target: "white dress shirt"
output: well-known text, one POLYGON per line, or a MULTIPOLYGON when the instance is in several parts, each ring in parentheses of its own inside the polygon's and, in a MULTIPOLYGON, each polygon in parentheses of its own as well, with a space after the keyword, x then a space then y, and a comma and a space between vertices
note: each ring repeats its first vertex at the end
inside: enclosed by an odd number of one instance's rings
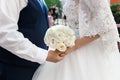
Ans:
POLYGON ((16 55, 27 60, 29 60, 33 62, 37 62, 41 64, 45 62, 47 57, 48 51, 40 48, 35 45, 26 38, 25 38, 21 32, 17 31, 18 30, 18 26, 17 24, 19 17, 20 12, 27 4, 27 0, 0 0, 0 46, 16 55))

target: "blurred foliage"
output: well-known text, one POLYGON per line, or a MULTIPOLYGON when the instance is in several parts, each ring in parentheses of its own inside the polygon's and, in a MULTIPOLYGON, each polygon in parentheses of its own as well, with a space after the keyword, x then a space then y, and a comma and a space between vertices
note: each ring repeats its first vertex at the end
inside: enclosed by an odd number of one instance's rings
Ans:
POLYGON ((116 4, 111 5, 111 9, 115 20, 117 24, 120 24, 120 3, 116 3, 116 4))
POLYGON ((45 1, 49 8, 52 4, 53 5, 57 4, 57 8, 58 6, 60 9, 61 5, 61 2, 58 0, 45 0, 45 1))
POLYGON ((61 11, 62 13, 61 6, 61 2, 58 0, 45 0, 46 4, 47 4, 48 8, 52 5, 55 5, 56 4, 59 10, 59 18, 61 18, 61 11))

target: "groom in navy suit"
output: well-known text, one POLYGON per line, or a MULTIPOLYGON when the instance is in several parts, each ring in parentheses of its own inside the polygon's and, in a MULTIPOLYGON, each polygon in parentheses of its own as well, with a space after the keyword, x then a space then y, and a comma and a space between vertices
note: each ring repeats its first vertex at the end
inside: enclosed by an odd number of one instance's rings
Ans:
POLYGON ((58 55, 62 53, 58 51, 51 51, 53 50, 47 51, 47 47, 48 48, 44 43, 44 36, 46 32, 46 31, 49 27, 48 18, 48 10, 44 0, 0 0, 0 80, 32 80, 32 77, 35 71, 38 67, 38 66, 46 61, 57 62, 63 59, 64 57, 65 56, 60 56, 58 55))

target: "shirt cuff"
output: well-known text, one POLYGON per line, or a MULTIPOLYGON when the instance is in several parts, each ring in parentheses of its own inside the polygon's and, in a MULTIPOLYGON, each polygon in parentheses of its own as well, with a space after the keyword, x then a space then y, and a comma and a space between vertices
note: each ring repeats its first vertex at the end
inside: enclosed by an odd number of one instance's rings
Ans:
POLYGON ((46 59, 48 55, 48 51, 44 49, 39 48, 41 49, 38 50, 37 61, 39 64, 44 64, 42 63, 46 62, 46 59))

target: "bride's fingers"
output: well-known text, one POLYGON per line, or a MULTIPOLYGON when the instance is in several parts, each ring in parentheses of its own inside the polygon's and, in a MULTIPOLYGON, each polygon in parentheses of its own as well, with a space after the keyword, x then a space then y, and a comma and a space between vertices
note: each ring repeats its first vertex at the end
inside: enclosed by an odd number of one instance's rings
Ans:
POLYGON ((69 47, 71 48, 68 48, 65 52, 66 55, 69 54, 75 50, 74 47, 69 47))

